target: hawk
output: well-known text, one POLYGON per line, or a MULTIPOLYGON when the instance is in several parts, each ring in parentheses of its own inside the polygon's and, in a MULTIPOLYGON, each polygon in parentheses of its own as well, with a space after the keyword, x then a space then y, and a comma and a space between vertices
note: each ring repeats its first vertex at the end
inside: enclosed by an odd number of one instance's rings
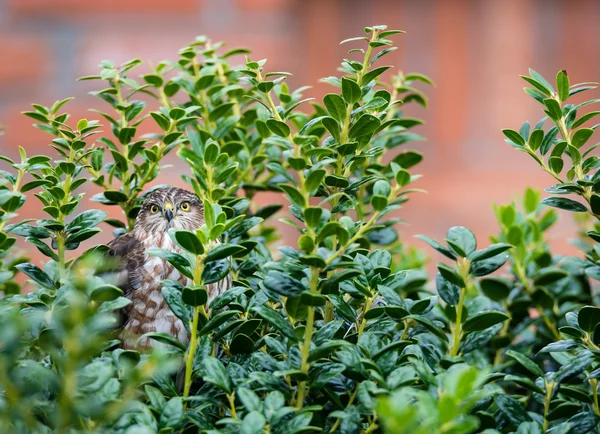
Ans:
MULTIPOLYGON (((157 247, 180 254, 183 250, 174 243, 168 233, 169 228, 194 231, 204 224, 204 213, 203 204, 195 194, 179 188, 164 188, 155 190, 148 194, 144 200, 132 231, 116 238, 108 244, 110 248, 108 255, 118 257, 117 283, 132 302, 125 309, 121 335, 124 348, 147 348, 153 345, 153 341, 147 338, 139 339, 141 335, 150 332, 158 332, 167 333, 185 344, 189 342, 188 333, 181 320, 174 315, 163 297, 161 281, 167 279, 175 280, 186 286, 192 283, 190 279, 183 275, 166 260, 146 254, 147 249, 157 247)), ((208 303, 231 287, 231 278, 229 274, 225 279, 207 286, 208 303)))

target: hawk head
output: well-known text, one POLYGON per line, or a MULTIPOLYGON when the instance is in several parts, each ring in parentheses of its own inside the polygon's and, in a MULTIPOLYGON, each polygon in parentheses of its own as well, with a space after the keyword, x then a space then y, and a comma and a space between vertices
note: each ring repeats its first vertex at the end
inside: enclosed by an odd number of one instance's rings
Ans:
POLYGON ((136 227, 142 229, 147 233, 160 232, 164 232, 171 228, 186 230, 194 230, 200 227, 204 222, 204 215, 203 204, 195 194, 185 190, 177 188, 164 188, 155 190, 148 194, 145 198, 137 218, 136 227))

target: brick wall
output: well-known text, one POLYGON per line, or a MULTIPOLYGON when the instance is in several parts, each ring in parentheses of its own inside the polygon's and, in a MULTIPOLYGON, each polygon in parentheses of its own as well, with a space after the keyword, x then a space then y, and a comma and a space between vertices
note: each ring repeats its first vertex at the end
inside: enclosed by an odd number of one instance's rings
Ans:
MULTIPOLYGON (((18 144, 33 152, 46 152, 48 137, 30 126, 31 122, 20 113, 32 102, 47 104, 67 96, 77 97, 70 109, 77 116, 90 116, 85 110, 101 103, 86 94, 95 84, 75 81, 77 77, 95 73, 100 59, 110 59, 119 62, 138 56, 151 63, 173 57, 177 50, 199 34, 206 34, 215 40, 226 40, 230 46, 250 46, 256 58, 269 58, 269 68, 294 72, 290 86, 313 85, 311 96, 321 97, 329 88, 317 79, 333 74, 346 50, 338 45, 339 40, 359 34, 364 25, 384 23, 409 32, 400 38, 400 49, 390 55, 388 62, 405 71, 420 71, 433 77, 438 86, 430 92, 430 110, 411 113, 428 121, 421 131, 429 139, 417 146, 427 157, 420 170, 425 176, 418 186, 429 191, 415 197, 399 215, 408 222, 401 230, 409 242, 417 244, 410 236, 421 232, 441 239, 449 226, 460 224, 472 227, 480 238, 496 231, 491 204, 511 201, 529 185, 544 187, 552 183, 525 154, 520 154, 504 143, 500 128, 517 128, 523 120, 538 121, 538 109, 522 91, 523 84, 518 76, 531 67, 550 77, 559 69, 567 69, 572 81, 600 81, 600 3, 594 0, 511 0, 495 1, 443 0, 189 0, 0 0, 0 123, 8 128, 0 143, 1 152, 14 156, 18 144)), ((567 214, 554 232, 558 251, 572 252, 564 240, 574 234, 574 225, 567 214)), ((38 207, 33 199, 21 212, 22 217, 35 216, 38 207)))

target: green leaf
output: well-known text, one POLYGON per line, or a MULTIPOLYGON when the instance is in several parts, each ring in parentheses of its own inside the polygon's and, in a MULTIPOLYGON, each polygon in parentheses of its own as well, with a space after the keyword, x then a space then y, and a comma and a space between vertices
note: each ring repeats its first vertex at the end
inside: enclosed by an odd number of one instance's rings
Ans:
POLYGON ((600 195, 596 193, 595 193, 591 195, 590 200, 590 205, 592 213, 597 214, 595 215, 600 215, 600 195))
POLYGON ((137 129, 134 127, 125 127, 120 130, 118 137, 120 143, 124 145, 126 145, 130 143, 135 135, 137 129))
POLYGON ((411 319, 412 319, 422 325, 426 328, 433 334, 445 342, 448 342, 448 338, 445 333, 444 330, 427 318, 423 316, 419 315, 412 315, 405 317, 411 319))
POLYGON ((341 176, 331 175, 327 175, 325 178, 325 184, 331 187, 341 188, 345 188, 349 186, 349 182, 348 179, 341 176))
POLYGON ((307 207, 304 211, 304 220, 307 226, 317 228, 320 222, 323 211, 323 209, 319 207, 307 207))
POLYGON ((264 277, 263 283, 266 288, 272 291, 287 297, 298 296, 307 288, 298 280, 283 272, 275 270, 271 270, 264 277))
POLYGON ((600 324, 600 308, 592 306, 586 306, 579 310, 578 319, 578 324, 580 328, 589 333, 593 332, 598 324, 600 324))
POLYGON ((109 284, 105 284, 98 287, 93 290, 90 296, 92 300, 99 303, 114 300, 123 295, 123 291, 119 288, 115 286, 109 284))
POLYGON ((346 77, 342 77, 341 79, 342 95, 347 104, 354 104, 360 100, 361 96, 361 89, 359 85, 353 80, 346 77))
POLYGON ((456 285, 450 282, 443 277, 441 273, 437 273, 436 278, 436 286, 439 296, 448 304, 452 306, 457 305, 459 301, 460 292, 460 288, 456 285))
POLYGON ((508 140, 519 147, 525 147, 526 143, 524 138, 517 132, 513 130, 508 129, 504 129, 503 131, 502 129, 503 134, 507 137, 508 140))
POLYGON ((564 161, 559 157, 555 156, 551 156, 549 159, 549 164, 550 168, 553 172, 557 174, 561 173, 562 170, 564 165, 564 161))
POLYGON ((241 245, 225 243, 224 244, 220 244, 210 250, 206 255, 205 262, 209 262, 218 260, 223 259, 228 257, 245 251, 247 249, 241 245))
POLYGON ((236 395, 237 397, 248 411, 261 411, 262 406, 262 402, 259 396, 253 391, 245 387, 241 387, 236 390, 236 395))
POLYGON ((338 123, 334 118, 330 117, 323 117, 322 122, 323 126, 327 129, 335 141, 339 143, 341 137, 341 133, 340 128, 338 123))
POLYGON ((567 272, 561 269, 557 268, 550 268, 548 269, 544 269, 539 272, 534 276, 533 281, 536 286, 543 286, 551 284, 555 282, 568 276, 567 272))
POLYGON ((226 393, 231 395, 232 382, 227 371, 221 362, 217 359, 213 357, 206 357, 203 361, 203 380, 216 386, 226 393))
POLYGON ((293 341, 296 342, 299 340, 293 328, 288 321, 283 318, 279 312, 265 305, 256 305, 258 306, 253 306, 251 310, 256 313, 262 318, 268 322, 274 327, 281 332, 284 336, 293 341))
POLYGON ((543 101, 544 104, 547 108, 546 113, 549 117, 555 121, 561 120, 562 116, 562 110, 560 105, 555 99, 551 98, 548 98, 543 101))
POLYGON ((166 404, 163 409, 160 416, 160 420, 159 424, 160 428, 174 428, 178 427, 183 418, 184 414, 184 410, 183 399, 179 397, 175 397, 170 399, 166 404))
POLYGON ((206 335, 208 334, 222 325, 230 319, 237 315, 240 312, 233 310, 226 310, 213 315, 210 319, 198 332, 200 336, 206 335))
POLYGON ((65 230, 68 232, 83 229, 89 228, 95 226, 104 220, 107 215, 106 211, 96 210, 88 210, 83 212, 74 218, 70 223, 66 225, 65 230))
POLYGON ((351 126, 349 132, 349 137, 353 138, 368 135, 373 133, 380 125, 381 121, 376 117, 372 115, 368 114, 364 114, 355 122, 351 126))
POLYGON ((128 196, 124 193, 120 191, 112 190, 108 190, 104 192, 104 197, 109 200, 109 201, 118 203, 122 202, 126 202, 128 200, 128 196))
POLYGON ((17 269, 26 275, 39 285, 44 288, 51 289, 56 289, 57 287, 48 274, 47 274, 38 267, 32 264, 27 263, 15 265, 17 269))
POLYGON ((311 193, 316 191, 319 187, 322 181, 326 174, 326 169, 315 169, 310 172, 306 178, 305 182, 305 186, 306 190, 310 191, 311 193))
POLYGON ((456 260, 456 258, 452 252, 446 248, 436 241, 424 235, 416 235, 415 237, 423 241, 440 253, 449 258, 449 259, 456 260))
POLYGON ((250 411, 244 418, 241 424, 239 432, 241 434, 261 434, 267 422, 264 416, 258 411, 250 411))
POLYGON ((235 104, 234 102, 226 102, 222 104, 221 104, 212 110, 209 115, 209 120, 212 121, 216 121, 220 119, 225 118, 230 112, 235 104))
POLYGON ((499 394, 494 397, 495 403, 503 414, 512 422, 517 426, 524 422, 528 422, 532 420, 525 410, 517 400, 507 395, 499 394))
POLYGON ((67 246, 68 244, 79 243, 90 238, 94 235, 101 232, 102 229, 96 228, 89 229, 79 230, 69 234, 66 240, 67 246))
POLYGON ((449 229, 447 233, 446 239, 450 241, 459 246, 462 251, 467 255, 471 254, 475 251, 477 246, 477 242, 475 236, 472 231, 471 231, 465 227, 460 226, 456 226, 449 229))
POLYGON ((145 338, 149 338, 157 341, 158 342, 178 348, 185 352, 186 346, 181 342, 177 339, 168 334, 164 333, 152 332, 143 334, 140 339, 145 338))
POLYGON ((437 267, 440 273, 443 277, 445 279, 451 283, 460 287, 465 287, 465 283, 463 279, 460 275, 454 268, 450 267, 442 263, 438 263, 437 267))
POLYGON ((469 317, 463 325, 463 329, 470 332, 483 330, 494 325, 509 319, 509 318, 505 313, 498 311, 485 311, 469 317))
POLYGON ((156 388, 147 384, 144 388, 146 395, 147 396, 151 406, 155 408, 156 410, 161 411, 165 406, 167 401, 161 392, 156 388))
POLYGON ((545 87, 548 90, 553 94, 554 90, 551 84, 541 75, 532 69, 529 69, 529 71, 531 78, 535 80, 545 87))
POLYGON ((169 251, 164 249, 156 248, 151 248, 146 251, 146 254, 159 257, 159 258, 167 260, 171 264, 179 271, 187 277, 193 280, 193 275, 189 269, 190 265, 189 261, 183 256, 169 251))
POLYGON ((491 258, 471 263, 470 274, 477 276, 484 276, 491 273, 495 271, 504 265, 507 261, 509 257, 507 254, 502 253, 491 258))
POLYGON ((204 248, 202 244, 195 233, 190 231, 182 230, 176 230, 172 228, 168 232, 172 239, 173 239, 185 250, 195 255, 200 255, 204 253, 204 248))
POLYGON ((361 81, 361 85, 365 85, 369 83, 383 73, 388 70, 392 66, 382 66, 369 71, 362 77, 361 81))
POLYGON ((206 304, 208 299, 208 295, 206 289, 199 287, 185 287, 182 291, 182 300, 188 305, 194 307, 198 306, 202 306, 206 304))
POLYGON ((562 352, 569 351, 579 346, 579 344, 573 340, 562 340, 554 342, 547 345, 538 352, 539 353, 562 352))
POLYGON ((293 203, 300 208, 304 208, 306 205, 306 199, 300 190, 291 185, 281 184, 280 183, 279 188, 285 192, 293 203))
POLYGON ((492 277, 485 277, 479 280, 479 284, 482 292, 490 299, 496 301, 501 301, 506 299, 510 293, 511 289, 511 285, 502 278, 492 277))
POLYGON ((504 243, 496 243, 498 244, 493 244, 482 250, 476 251, 469 255, 469 259, 473 262, 475 262, 491 258, 503 252, 508 250, 514 246, 504 243))
POLYGON ((534 151, 536 151, 541 145, 543 141, 544 137, 544 132, 541 130, 537 129, 532 132, 532 133, 529 139, 529 147, 534 151))
POLYGON ((572 145, 576 147, 576 148, 580 148, 586 144, 586 143, 593 134, 594 130, 590 128, 581 128, 574 133, 571 141, 572 145))
POLYGON ((532 373, 537 377, 543 377, 544 373, 540 367, 536 363, 531 360, 525 355, 519 352, 512 350, 507 350, 506 355, 514 359, 525 368, 532 373))
POLYGON ((281 137, 287 138, 290 134, 291 131, 289 126, 284 122, 274 119, 269 119, 265 122, 270 131, 277 135, 281 137))
POLYGON ((160 75, 152 74, 148 74, 143 76, 144 81, 149 84, 155 87, 161 87, 164 83, 163 79, 160 75))
POLYGON ((577 128, 582 125, 589 120, 599 115, 600 115, 600 111, 595 111, 586 114, 573 123, 572 127, 573 129, 577 128))
POLYGON ((168 118, 162 114, 158 112, 150 112, 151 117, 153 118, 158 125, 163 131, 167 131, 168 130, 170 126, 170 122, 168 118))
POLYGON ((578 376, 584 372, 590 365, 594 361, 594 357, 590 351, 584 351, 579 353, 576 357, 566 364, 565 364, 556 372, 555 383, 561 383, 578 376))
POLYGON ((549 197, 542 200, 542 204, 562 209, 574 212, 587 212, 587 208, 582 204, 573 200, 567 198, 557 197, 549 197))
POLYGON ((174 120, 178 120, 182 118, 186 115, 186 111, 183 109, 179 107, 174 107, 176 108, 172 108, 169 112, 169 117, 174 120))
POLYGON ((568 98, 569 94, 570 85, 569 83, 569 79, 565 70, 560 70, 557 75, 556 80, 557 89, 560 100, 564 102, 568 98))
POLYGON ((323 99, 324 104, 327 110, 332 117, 339 122, 344 122, 347 108, 347 104, 341 96, 337 94, 327 94, 323 99))

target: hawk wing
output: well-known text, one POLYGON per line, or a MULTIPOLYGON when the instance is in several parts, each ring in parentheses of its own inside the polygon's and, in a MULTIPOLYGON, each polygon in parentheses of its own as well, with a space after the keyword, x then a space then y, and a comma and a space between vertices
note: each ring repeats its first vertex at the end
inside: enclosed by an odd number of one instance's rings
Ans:
MULTIPOLYGON (((115 267, 111 273, 104 279, 122 289, 126 297, 130 298, 131 292, 133 291, 132 276, 134 272, 143 266, 144 254, 143 246, 139 242, 132 233, 127 233, 112 240, 108 245, 110 249, 105 256, 115 259, 115 267)), ((129 316, 130 306, 127 306, 124 313, 126 317, 129 316)))

